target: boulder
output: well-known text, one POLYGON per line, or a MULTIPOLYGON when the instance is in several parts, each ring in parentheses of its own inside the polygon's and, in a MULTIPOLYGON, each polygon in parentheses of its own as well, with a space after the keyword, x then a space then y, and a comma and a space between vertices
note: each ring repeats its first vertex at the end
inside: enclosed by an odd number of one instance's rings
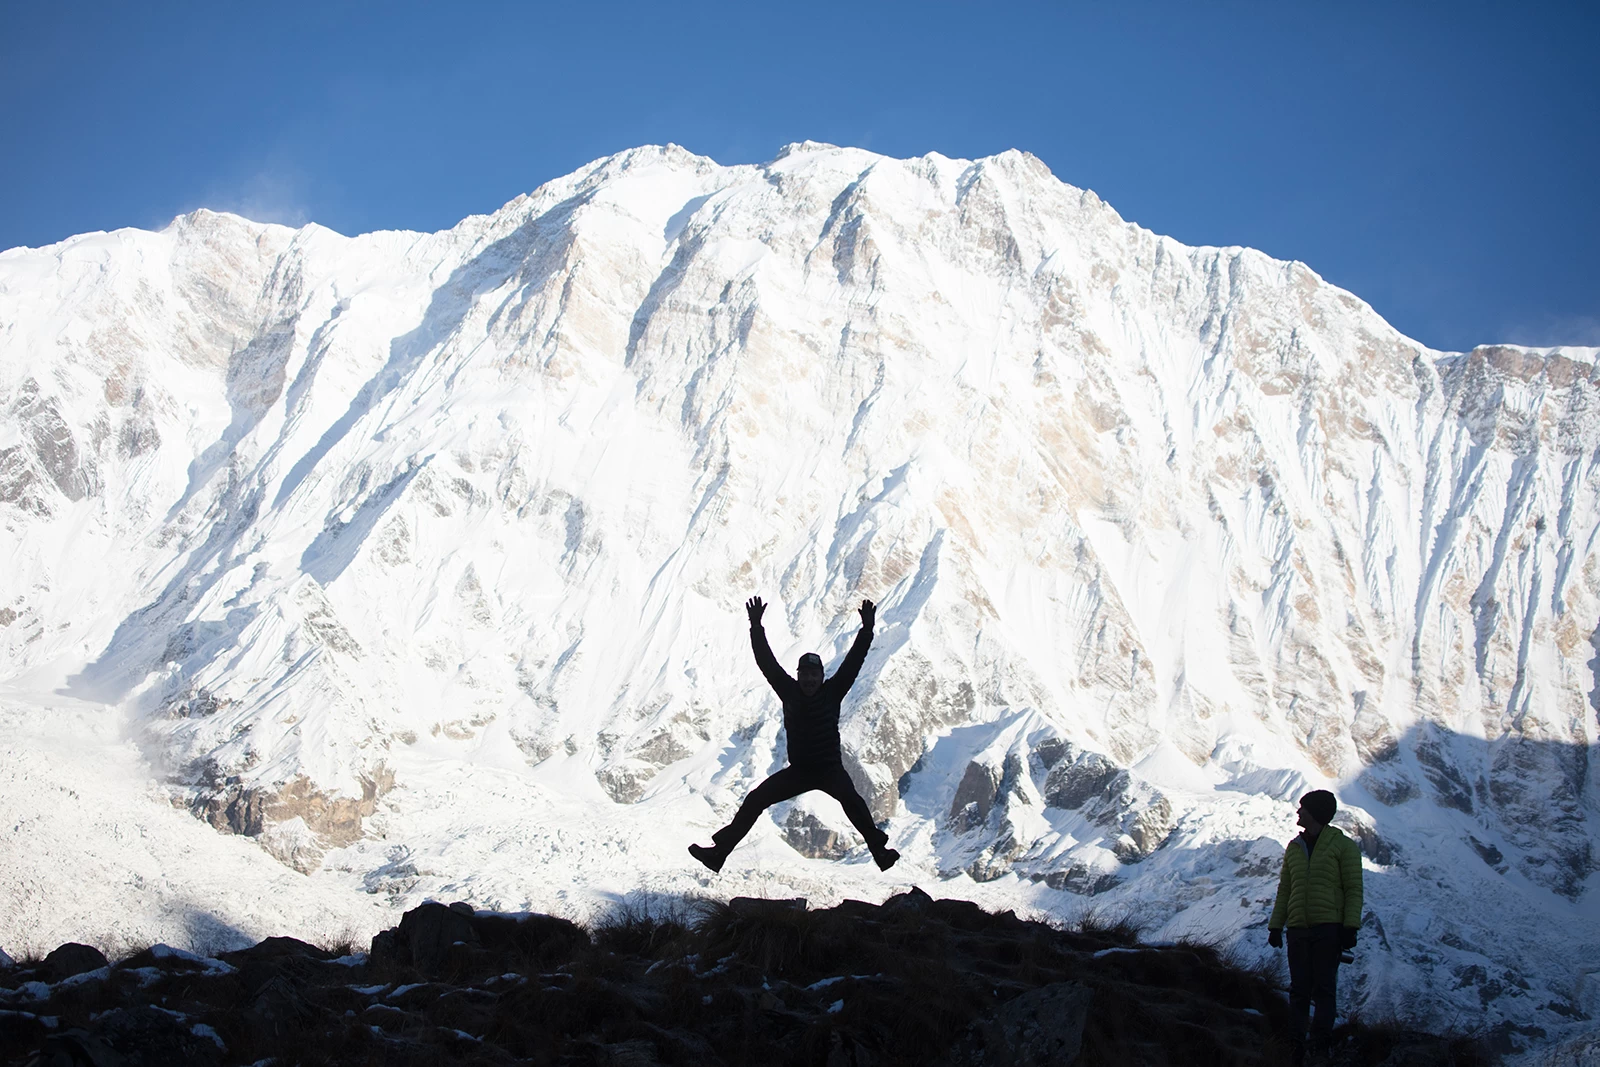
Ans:
POLYGON ((174 973, 197 972, 226 973, 236 969, 231 965, 219 959, 204 957, 158 943, 118 962, 117 968, 122 971, 145 968, 151 968, 174 973))
POLYGON ((149 1006, 113 1008, 95 1017, 92 1030, 71 1029, 45 1037, 37 1062, 48 1067, 164 1067, 175 1064, 210 1067, 221 1062, 222 1052, 213 1040, 195 1034, 187 1023, 174 1016, 172 1012, 149 1006))
POLYGON ((785 898, 779 899, 757 898, 738 896, 730 899, 727 903, 730 913, 739 919, 764 919, 790 912, 805 912, 807 908, 807 898, 785 898))
POLYGON ((128 1061, 101 1037, 78 1028, 73 1028, 45 1037, 37 1055, 37 1062, 43 1067, 126 1067, 128 1061))
POLYGON ((400 960, 401 950, 397 929, 391 928, 380 931, 374 935, 370 944, 368 956, 369 966, 400 960))
MULTIPOLYGON (((574 952, 590 943, 588 933, 568 920, 538 913, 520 916, 491 913, 476 913, 472 919, 473 930, 484 949, 497 953, 510 953, 520 961, 546 968, 568 960, 574 952)), ((380 936, 374 939, 374 951, 380 948, 380 936)))
POLYGON ((914 886, 907 891, 890 897, 883 902, 882 909, 886 912, 901 912, 926 913, 933 903, 932 898, 919 888, 914 886))
POLYGON ((249 948, 221 954, 222 958, 237 965, 239 961, 246 959, 260 960, 299 957, 317 960, 333 959, 333 953, 292 937, 282 936, 272 936, 249 948))
POLYGON ((283 1040, 287 1036, 306 1029, 317 1017, 319 1009, 305 994, 293 976, 283 973, 262 973, 258 975, 241 970, 241 978, 259 979, 259 984, 245 984, 249 997, 242 1018, 246 1028, 257 1042, 265 1043, 283 1040))
POLYGON ((54 983, 79 974, 109 966, 109 961, 97 948, 77 943, 66 943, 49 953, 42 962, 42 970, 47 980, 54 983))
POLYGON ((0 1049, 9 1050, 21 1050, 34 1046, 47 1036, 50 1028, 34 1012, 0 1009, 0 1049))
POLYGON ((1074 982, 1060 982, 1039 987, 998 1006, 973 1024, 941 1062, 943 1067, 1064 1067, 1076 1061, 1082 1044, 1083 1034, 1093 995, 1091 988, 1074 982))
POLYGON ((401 959, 406 958, 426 974, 438 974, 452 944, 460 943, 475 945, 480 942, 471 917, 459 910, 437 902, 427 902, 404 914, 397 930, 397 945, 401 959))

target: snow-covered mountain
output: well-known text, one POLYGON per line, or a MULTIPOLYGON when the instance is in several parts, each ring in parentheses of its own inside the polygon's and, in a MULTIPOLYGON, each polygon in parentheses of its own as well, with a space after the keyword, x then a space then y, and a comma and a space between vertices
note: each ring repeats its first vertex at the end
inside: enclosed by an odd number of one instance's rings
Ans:
MULTIPOLYGON (((126 230, 0 254, 0 495, 8 580, 0 592, 7 701, 17 722, 69 701, 123 724, 167 798, 218 829, 248 836, 347 908, 354 893, 397 908, 429 895, 577 913, 625 894, 709 891, 882 897, 912 881, 931 891, 1069 916, 1087 906, 1135 910, 1156 936, 1211 935, 1258 943, 1299 793, 1333 787, 1368 858, 1369 917, 1346 1000, 1428 1021, 1504 1021, 1554 1032, 1600 1009, 1593 749, 1600 705, 1600 350, 1487 347, 1464 354, 1429 351, 1306 267, 1239 248, 1190 248, 1131 224, 1027 155, 903 160, 805 142, 760 166, 723 167, 669 145, 614 155, 442 233, 297 231, 201 210, 156 233, 126 230), (774 601, 767 628, 781 661, 843 655, 863 596, 880 601, 879 636, 845 712, 851 771, 907 859, 881 876, 825 796, 781 806, 713 880, 686 856, 784 756, 776 703, 751 661, 741 601, 754 593, 774 601)), ((22 920, 84 890, 70 864, 37 858, 0 922, 0 943, 26 941, 22 920)), ((1 815, 49 803, 13 785, 1 815)), ((3 755, 25 766, 37 746, 14 738, 3 755)))

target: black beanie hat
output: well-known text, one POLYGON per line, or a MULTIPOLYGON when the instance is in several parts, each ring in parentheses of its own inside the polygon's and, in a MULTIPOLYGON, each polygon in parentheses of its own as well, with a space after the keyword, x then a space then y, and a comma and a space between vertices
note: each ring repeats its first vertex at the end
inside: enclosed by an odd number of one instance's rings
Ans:
POLYGON ((1314 790, 1304 795, 1301 800, 1301 804, 1309 815, 1321 823, 1326 823, 1330 822, 1337 810, 1338 806, 1334 794, 1326 790, 1314 790))
POLYGON ((807 653, 800 656, 799 664, 802 668, 808 665, 814 665, 816 669, 821 670, 823 666, 820 655, 813 653, 807 653))

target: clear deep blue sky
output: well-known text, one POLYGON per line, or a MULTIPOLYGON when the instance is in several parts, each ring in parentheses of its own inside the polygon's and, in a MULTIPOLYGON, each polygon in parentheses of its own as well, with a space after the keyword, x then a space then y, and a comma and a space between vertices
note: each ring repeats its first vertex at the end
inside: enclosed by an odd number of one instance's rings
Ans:
POLYGON ((598 157, 640 144, 674 142, 724 163, 766 161, 785 143, 809 138, 896 155, 982 156, 1015 147, 1037 154, 1063 181, 1095 190, 1125 217, 1190 244, 1244 244, 1300 261, 1366 299, 1401 330, 1437 348, 1496 342, 1600 344, 1600 75, 1600 4, 1517 3, 1076 3, 510 4, 0 3, 0 247, 48 244, 80 231, 163 225, 176 214, 204 205, 275 221, 315 221, 347 234, 382 228, 443 229, 598 157))

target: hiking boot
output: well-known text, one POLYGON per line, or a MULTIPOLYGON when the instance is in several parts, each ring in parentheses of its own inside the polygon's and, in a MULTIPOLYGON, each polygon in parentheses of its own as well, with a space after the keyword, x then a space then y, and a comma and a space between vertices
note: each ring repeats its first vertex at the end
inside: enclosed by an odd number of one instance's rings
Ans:
POLYGON ((707 847, 692 843, 688 848, 689 853, 712 872, 720 872, 727 856, 721 850, 715 847, 707 847))
POLYGON ((873 858, 881 871, 886 871, 894 865, 900 857, 900 852, 891 848, 881 848, 873 852, 873 858))

